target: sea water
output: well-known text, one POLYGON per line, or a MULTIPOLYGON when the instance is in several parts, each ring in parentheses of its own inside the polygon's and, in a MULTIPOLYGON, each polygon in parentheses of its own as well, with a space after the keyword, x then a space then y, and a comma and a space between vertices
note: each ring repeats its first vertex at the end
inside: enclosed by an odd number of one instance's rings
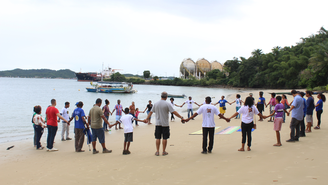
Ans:
MULTIPOLYGON (((0 143, 29 139, 33 138, 33 127, 31 121, 33 113, 33 107, 39 104, 42 108, 41 116, 45 117, 46 108, 51 104, 50 99, 57 99, 57 104, 56 108, 61 111, 66 101, 70 102, 69 113, 71 114, 76 107, 75 103, 82 100, 84 104, 83 108, 86 115, 95 103, 96 98, 101 98, 104 106, 104 100, 107 99, 110 101, 110 111, 112 112, 119 98, 124 108, 130 106, 133 100, 137 108, 142 112, 146 109, 149 99, 154 103, 159 100, 161 92, 165 91, 170 94, 192 96, 193 100, 199 104, 203 103, 206 96, 213 97, 212 102, 217 102, 222 95, 226 96, 237 93, 237 90, 214 88, 193 87, 171 86, 149 85, 135 85, 133 86, 137 93, 130 94, 112 93, 94 93, 86 91, 86 87, 91 87, 90 82, 77 82, 76 80, 58 79, 19 78, 0 78, 0 143)), ((186 104, 183 108, 175 107, 176 111, 182 114, 182 116, 187 117, 186 104)), ((174 104, 182 105, 187 99, 187 98, 175 98, 174 104)), ((70 127, 70 137, 73 137, 74 120, 70 127)), ((61 137, 61 122, 58 126, 57 137, 61 137)), ((109 117, 109 121, 112 125, 115 121, 115 115, 109 117)), ((139 119, 144 119, 147 115, 144 113, 139 113, 139 119)), ((46 129, 43 138, 47 133, 46 129)), ((194 108, 199 107, 194 104, 194 108)))

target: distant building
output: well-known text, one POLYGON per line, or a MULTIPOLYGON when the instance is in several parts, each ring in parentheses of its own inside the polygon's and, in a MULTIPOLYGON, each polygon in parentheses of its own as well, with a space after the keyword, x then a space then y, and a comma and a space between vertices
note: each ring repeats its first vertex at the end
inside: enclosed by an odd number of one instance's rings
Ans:
POLYGON ((206 73, 210 71, 215 69, 219 69, 221 72, 223 69, 223 68, 222 64, 217 61, 214 61, 211 63, 207 60, 204 58, 198 59, 196 63, 191 59, 189 58, 183 60, 180 66, 180 78, 184 78, 185 79, 191 77, 189 76, 193 76, 199 79, 205 77, 206 73))

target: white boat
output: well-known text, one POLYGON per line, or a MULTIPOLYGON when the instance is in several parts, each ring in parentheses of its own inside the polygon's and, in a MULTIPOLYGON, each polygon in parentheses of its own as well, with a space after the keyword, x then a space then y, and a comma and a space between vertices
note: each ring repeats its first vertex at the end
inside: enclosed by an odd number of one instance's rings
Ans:
POLYGON ((133 90, 133 85, 132 83, 122 82, 107 82, 101 81, 99 82, 90 82, 90 84, 94 87, 88 88, 86 88, 88 92, 92 92, 109 93, 134 93, 137 91, 133 90))

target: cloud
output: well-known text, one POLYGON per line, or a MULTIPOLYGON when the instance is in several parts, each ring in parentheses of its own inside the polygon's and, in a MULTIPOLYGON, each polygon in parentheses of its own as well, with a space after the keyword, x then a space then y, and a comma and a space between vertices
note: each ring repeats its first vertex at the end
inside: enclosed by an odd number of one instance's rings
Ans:
POLYGON ((317 32, 321 26, 325 26, 325 9, 327 2, 322 0, 306 1, 298 1, 294 0, 286 1, 279 0, 275 1, 239 1, 186 1, 160 0, 154 1, 146 0, 136 1, 128 0, 120 1, 116 0, 110 1, 101 0, 89 1, 74 0, 56 1, 0 1, 0 60, 2 64, 0 70, 19 68, 45 68, 58 69, 67 68, 77 71, 100 71, 102 63, 113 68, 123 69, 122 73, 134 73, 142 74, 143 70, 149 69, 154 75, 173 75, 178 76, 180 64, 184 58, 191 58, 195 60, 204 57, 210 61, 217 60, 222 63, 234 57, 248 57, 254 49, 261 49, 265 52, 270 52, 274 46, 289 46, 295 44, 301 38, 317 32))

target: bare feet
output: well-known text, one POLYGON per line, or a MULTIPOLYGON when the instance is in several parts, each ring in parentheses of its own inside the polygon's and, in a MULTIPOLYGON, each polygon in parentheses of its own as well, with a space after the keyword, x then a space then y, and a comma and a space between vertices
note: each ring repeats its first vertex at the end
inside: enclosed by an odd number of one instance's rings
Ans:
POLYGON ((115 128, 115 130, 118 130, 118 128, 115 128))
POLYGON ((119 129, 124 129, 121 127, 119 127, 119 129))
POLYGON ((239 151, 245 151, 244 148, 240 148, 240 149, 237 150, 239 151))
POLYGON ((280 143, 276 143, 278 144, 274 144, 273 146, 282 146, 282 144, 280 143))
POLYGON ((248 146, 247 151, 251 151, 250 146, 249 148, 248 146))

